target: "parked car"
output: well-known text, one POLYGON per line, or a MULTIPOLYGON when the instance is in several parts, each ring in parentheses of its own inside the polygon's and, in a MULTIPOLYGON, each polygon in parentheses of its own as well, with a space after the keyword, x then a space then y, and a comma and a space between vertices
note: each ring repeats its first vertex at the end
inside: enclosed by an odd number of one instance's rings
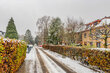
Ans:
POLYGON ((25 52, 29 53, 33 47, 33 45, 27 45, 27 51, 25 52))
POLYGON ((42 45, 39 46, 42 47, 42 45))

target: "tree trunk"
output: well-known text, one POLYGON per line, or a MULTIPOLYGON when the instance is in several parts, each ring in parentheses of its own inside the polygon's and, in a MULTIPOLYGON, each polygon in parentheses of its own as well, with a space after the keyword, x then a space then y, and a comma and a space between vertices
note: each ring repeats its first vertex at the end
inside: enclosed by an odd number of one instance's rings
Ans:
POLYGON ((107 47, 107 37, 103 40, 105 41, 104 46, 106 49, 107 47))

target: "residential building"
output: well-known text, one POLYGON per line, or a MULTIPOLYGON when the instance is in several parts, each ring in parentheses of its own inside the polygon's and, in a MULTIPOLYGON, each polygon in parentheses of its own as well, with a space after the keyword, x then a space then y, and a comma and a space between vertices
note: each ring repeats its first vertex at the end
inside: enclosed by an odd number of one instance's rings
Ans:
MULTIPOLYGON (((91 38, 91 34, 89 33, 93 32, 91 33, 97 32, 93 30, 95 29, 96 30, 102 29, 103 31, 104 27, 103 24, 107 24, 109 29, 110 27, 110 17, 104 17, 104 18, 96 20, 90 23, 84 25, 86 26, 83 31, 77 32, 75 36, 76 38, 75 44, 76 42, 78 45, 79 42, 82 43, 83 46, 92 46, 100 48, 104 48, 104 43, 106 42, 102 39, 95 39, 91 38), (78 37, 79 35, 77 34, 81 33, 81 38, 82 36, 81 40, 78 41, 78 37), (92 28, 94 29, 91 29, 92 28)), ((107 39, 107 43, 109 44, 110 43, 110 37, 107 39)), ((110 48, 110 45, 107 46, 109 47, 107 48, 110 48)))
POLYGON ((0 36, 4 37, 5 36, 5 32, 1 31, 0 32, 0 36))

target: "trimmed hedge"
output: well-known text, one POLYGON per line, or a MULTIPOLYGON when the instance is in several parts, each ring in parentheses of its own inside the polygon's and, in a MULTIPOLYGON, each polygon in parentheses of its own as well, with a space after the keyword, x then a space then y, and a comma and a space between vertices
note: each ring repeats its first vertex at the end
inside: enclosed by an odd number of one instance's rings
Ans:
POLYGON ((103 51, 92 49, 94 50, 82 48, 71 47, 65 46, 61 46, 55 45, 57 46, 51 45, 43 45, 43 48, 56 52, 65 56, 67 56, 76 60, 78 60, 88 65, 91 65, 97 67, 99 69, 110 73, 110 51, 103 51))
POLYGON ((0 73, 15 73, 23 62, 26 56, 26 52, 27 46, 25 42, 16 40, 6 39, 0 37, 0 73))

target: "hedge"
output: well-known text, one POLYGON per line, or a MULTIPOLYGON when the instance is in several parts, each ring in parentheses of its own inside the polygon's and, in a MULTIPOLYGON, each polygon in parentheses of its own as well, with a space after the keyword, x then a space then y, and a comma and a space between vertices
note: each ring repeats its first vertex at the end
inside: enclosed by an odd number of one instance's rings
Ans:
POLYGON ((76 60, 78 60, 86 64, 97 68, 106 72, 109 72, 110 73, 110 51, 103 51, 92 49, 79 48, 73 47, 63 46, 55 45, 57 46, 51 45, 43 45, 43 48, 56 52, 65 56, 67 56, 76 60))
POLYGON ((5 39, 0 37, 0 73, 14 73, 18 70, 20 66, 23 62, 26 56, 26 52, 27 46, 25 42, 16 40, 9 39, 5 39))

